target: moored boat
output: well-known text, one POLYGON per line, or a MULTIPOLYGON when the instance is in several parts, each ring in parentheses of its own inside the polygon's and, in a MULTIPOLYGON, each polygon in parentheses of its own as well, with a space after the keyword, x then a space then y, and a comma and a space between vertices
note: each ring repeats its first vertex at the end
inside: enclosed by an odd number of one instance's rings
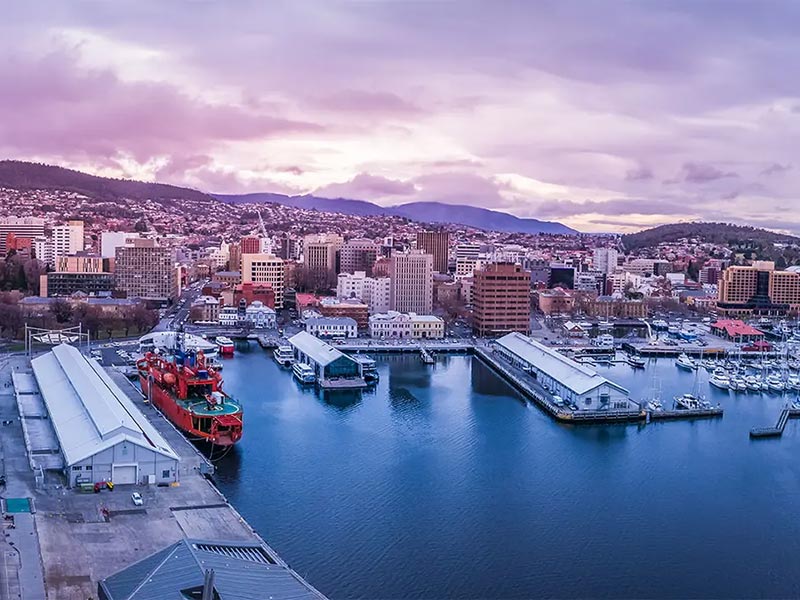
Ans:
POLYGON ((239 441, 243 433, 243 410, 239 403, 225 393, 222 388, 223 381, 219 372, 208 366, 204 352, 182 351, 179 347, 173 355, 159 355, 148 352, 137 363, 141 388, 146 398, 164 414, 174 425, 192 439, 201 439, 219 446, 230 446, 239 441))
POLYGON ((273 356, 278 363, 282 366, 291 366, 294 362, 294 355, 293 348, 288 345, 281 345, 276 348, 273 352, 273 356))
POLYGON ((676 360, 675 363, 677 367, 687 370, 697 370, 697 363, 685 353, 681 353, 676 360))
POLYGON ((313 368, 309 365, 297 362, 293 364, 292 368, 294 376, 301 384, 312 384, 316 382, 316 377, 313 368))
POLYGON ((712 375, 709 380, 710 385, 719 388, 717 389, 728 390, 730 387, 731 381, 729 377, 725 371, 721 369, 716 369, 712 375))
POLYGON ((214 340, 217 346, 220 354, 224 356, 233 356, 235 347, 233 340, 225 336, 219 336, 214 340))
POLYGON ((646 365, 645 359, 639 356, 631 355, 627 357, 627 362, 631 367, 639 369, 639 368, 643 369, 646 365))

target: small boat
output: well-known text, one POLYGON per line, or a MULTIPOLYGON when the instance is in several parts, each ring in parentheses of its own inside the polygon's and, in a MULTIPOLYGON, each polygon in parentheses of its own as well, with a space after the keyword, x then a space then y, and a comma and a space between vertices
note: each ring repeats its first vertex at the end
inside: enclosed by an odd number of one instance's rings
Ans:
POLYGON ((295 362, 292 367, 294 377, 302 384, 306 385, 315 383, 316 379, 314 369, 309 365, 303 363, 295 362))
POLYGON ((646 365, 645 359, 639 356, 630 355, 627 359, 627 363, 632 367, 636 369, 644 369, 646 365))
POLYGON ((724 390, 728 390, 730 387, 731 381, 729 377, 725 371, 721 369, 716 369, 712 375, 709 380, 710 385, 718 388, 724 390))
POLYGON ((280 345, 273 351, 273 355, 276 361, 282 366, 291 366, 294 362, 294 356, 293 347, 286 345, 280 345))
POLYGON ((745 377, 745 382, 746 386, 749 391, 756 391, 761 392, 761 380, 757 377, 753 375, 745 377))
POLYGON ((360 364, 362 376, 367 384, 376 384, 379 380, 379 375, 376 364, 376 361, 369 356, 356 354, 351 357, 360 364))
POLYGON ((594 366, 596 363, 594 359, 592 357, 588 356, 580 356, 576 358, 576 361, 580 363, 581 364, 589 366, 594 366))
POLYGON ((697 366, 696 362, 685 353, 681 353, 677 359, 675 363, 677 367, 687 370, 696 370, 697 366))
POLYGON ((224 356, 233 356, 235 347, 233 340, 225 336, 218 336, 215 340, 220 354, 224 356))
POLYGON ((552 398, 553 403, 558 407, 562 407, 564 404, 564 400, 558 395, 553 395, 552 398))
POLYGON ((796 375, 792 375, 788 377, 786 383, 786 387, 793 390, 800 390, 800 378, 796 375))
POLYGON ((717 368, 717 362, 710 359, 706 359, 701 362, 701 366, 707 371, 711 371, 717 368))
POLYGON ((743 377, 738 376, 729 378, 729 389, 738 392, 747 390, 747 385, 743 377))
POLYGON ((647 403, 647 408, 652 411, 659 411, 663 410, 663 407, 662 403, 658 400, 652 400, 647 403))
POLYGON ((655 319, 652 324, 653 328, 657 329, 658 330, 665 330, 668 328, 668 324, 665 320, 661 319, 655 319))

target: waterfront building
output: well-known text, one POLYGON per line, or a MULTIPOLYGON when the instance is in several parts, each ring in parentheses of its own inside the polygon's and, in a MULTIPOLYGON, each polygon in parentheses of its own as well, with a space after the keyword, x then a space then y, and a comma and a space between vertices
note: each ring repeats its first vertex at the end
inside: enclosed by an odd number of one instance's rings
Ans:
POLYGON ((8 251, 7 241, 9 233, 19 238, 27 238, 34 239, 45 236, 45 223, 43 219, 32 217, 23 217, 21 218, 12 216, 0 219, 0 258, 5 258, 8 251))
POLYGON ((176 270, 174 252, 171 248, 157 246, 154 240, 146 239, 134 239, 131 244, 116 248, 114 271, 116 289, 125 293, 128 297, 154 299, 164 301, 176 297, 179 290, 179 270, 176 270))
POLYGON ((747 316, 752 314, 767 315, 780 315, 800 309, 800 273, 793 270, 777 271, 772 261, 755 261, 749 266, 730 266, 723 271, 719 280, 717 310, 722 314, 728 316, 747 316))
POLYGON ((350 338, 357 338, 358 328, 357 322, 353 319, 348 317, 315 317, 306 319, 305 324, 307 332, 321 338, 341 337, 350 338))
POLYGON ((538 301, 538 309, 546 316, 572 314, 574 311, 576 299, 570 291, 560 288, 556 288, 551 290, 540 290, 535 295, 538 301))
POLYGON ((198 321, 209 322, 217 322, 219 319, 220 303, 219 299, 212 296, 200 296, 192 303, 190 311, 190 319, 194 322, 198 321))
POLYGON ((154 484, 177 482, 179 458, 169 444, 141 413, 125 393, 95 360, 86 357, 75 347, 63 343, 49 352, 31 361, 34 376, 56 435, 63 458, 67 485, 71 487, 84 483, 91 484, 103 481, 112 481, 117 484, 154 484))
POLYGON ((275 308, 279 309, 283 308, 284 297, 285 271, 285 264, 283 260, 273 255, 265 254, 243 254, 242 261, 241 279, 242 283, 267 283, 271 285, 275 295, 274 304, 275 308))
POLYGON ((265 305, 260 300, 255 300, 245 308, 244 315, 245 320, 253 325, 257 329, 266 329, 275 328, 277 320, 275 310, 265 305))
POLYGON ((361 375, 361 367, 359 363, 349 356, 309 333, 304 331, 293 336, 288 340, 294 351, 296 361, 309 365, 314 369, 316 378, 319 385, 324 388, 341 388, 364 387, 364 381, 361 375))
POLYGON ((231 600, 240 600, 257 597, 275 599, 324 600, 323 596, 282 561, 274 551, 261 542, 183 539, 98 582, 97 591, 99 600, 141 600, 157 598, 231 600), (205 584, 209 584, 212 588, 204 591, 205 584), (213 579, 208 573, 213 572, 213 579))
POLYGON ((358 331, 366 331, 368 326, 369 308, 367 304, 354 299, 342 299, 326 297, 320 299, 315 308, 322 316, 329 317, 345 317, 353 319, 357 323, 358 331))
POLYGON ((492 263, 475 272, 472 302, 473 308, 473 330, 481 337, 501 334, 513 331, 530 332, 530 273, 517 264, 507 263, 492 263))
POLYGON ((448 272, 449 243, 450 239, 449 232, 445 230, 439 231, 427 231, 417 232, 416 237, 416 248, 425 252, 433 256, 433 262, 432 267, 435 272, 444 274, 448 272))
POLYGON ((414 250, 404 253, 393 253, 391 261, 390 309, 400 312, 414 312, 420 314, 431 314, 433 307, 433 256, 420 250, 414 250))
POLYGON ((275 293, 270 283, 257 283, 249 282, 235 285, 233 288, 223 293, 226 304, 237 305, 244 299, 246 305, 249 305, 255 301, 260 301, 264 305, 271 308, 275 308, 275 293))
POLYGON ((710 329, 713 334, 738 343, 750 343, 764 340, 765 334, 761 331, 751 326, 740 320, 732 319, 720 319, 710 325, 710 329))
POLYGON ((607 275, 612 273, 616 270, 619 255, 618 251, 614 248, 600 247, 602 248, 595 248, 593 252, 593 262, 594 270, 607 275))
POLYGON ((378 255, 379 249, 378 245, 372 240, 359 238, 349 240, 340 248, 339 273, 350 273, 363 272, 368 276, 372 276, 372 269, 378 255))
POLYGON ((400 313, 396 311, 389 311, 385 313, 372 315, 369 319, 370 337, 377 339, 442 339, 444 335, 444 320, 432 315, 418 315, 414 313, 400 313))
POLYGON ((638 408, 637 404, 630 399, 628 390, 602 377, 594 370, 524 335, 513 332, 491 343, 495 352, 502 358, 514 366, 528 372, 532 378, 550 394, 560 396, 566 403, 574 405, 579 410, 633 410, 638 408))
POLYGON ((236 326, 241 320, 238 308, 234 306, 226 306, 221 308, 220 309, 218 315, 219 324, 223 326, 236 326))

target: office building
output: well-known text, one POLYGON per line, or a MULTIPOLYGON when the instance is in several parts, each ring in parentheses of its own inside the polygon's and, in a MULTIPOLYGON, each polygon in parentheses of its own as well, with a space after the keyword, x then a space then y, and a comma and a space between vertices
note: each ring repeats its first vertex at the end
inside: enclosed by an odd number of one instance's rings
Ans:
POLYGON ((445 231, 427 231, 425 232, 417 232, 416 237, 416 246, 418 250, 421 250, 433 256, 433 270, 444 274, 448 272, 449 242, 449 232, 445 231))
POLYGON ((316 234, 305 236, 303 242, 303 254, 305 267, 311 271, 328 273, 332 276, 337 272, 338 258, 339 251, 343 244, 343 238, 336 234, 316 234))
POLYGON ((7 242, 8 234, 13 234, 18 238, 28 238, 32 239, 45 236, 45 223, 43 219, 31 217, 25 217, 21 218, 15 217, 7 217, 0 220, 0 258, 4 258, 7 254, 8 250, 7 242))
POLYGON ((90 296, 110 295, 115 286, 114 274, 103 272, 81 272, 69 271, 65 272, 54 271, 40 275, 40 288, 39 293, 40 297, 69 297, 76 293, 80 293, 90 296))
POLYGON ((345 338, 356 338, 358 330, 357 322, 353 319, 349 317, 313 317, 305 320, 305 327, 307 332, 317 337, 322 338, 342 337, 345 338))
POLYGON ((455 246, 454 253, 455 260, 477 260, 479 257, 481 248, 479 244, 467 243, 460 243, 455 246))
POLYGON ((360 301, 352 299, 342 299, 325 297, 319 300, 315 310, 325 317, 345 317, 353 319, 356 323, 359 330, 366 331, 368 326, 369 310, 368 305, 360 301))
POLYGON ((378 255, 379 247, 374 241, 368 239, 356 238, 347 241, 340 249, 339 273, 350 273, 363 272, 368 276, 372 276, 372 270, 378 255))
POLYGON ((395 311, 422 314, 431 314, 433 307, 433 266, 434 256, 418 249, 403 253, 394 253, 391 260, 390 308, 395 311))
POLYGON ((391 282, 390 277, 368 277, 364 271, 359 271, 352 273, 340 273, 337 279, 337 297, 341 299, 358 299, 368 305, 370 314, 388 311, 390 306, 391 282))
POLYGON ((52 235, 53 251, 54 258, 57 259, 62 256, 66 256, 73 255, 84 250, 84 222, 79 220, 73 220, 64 225, 58 225, 53 227, 52 235))
POLYGON ((245 236, 240 239, 239 247, 240 249, 241 255, 252 254, 262 254, 262 242, 261 238, 254 236, 245 236))
POLYGON ((601 248, 595 248, 593 254, 593 262, 594 270, 607 275, 613 273, 617 267, 619 252, 614 248, 599 247, 601 248))
POLYGON ((530 333, 530 273, 517 264, 507 263, 492 263, 475 272, 472 302, 473 308, 473 328, 480 337, 491 336, 512 332, 530 333))
POLYGON ((755 261, 751 266, 730 266, 721 273, 718 284, 718 295, 717 310, 722 314, 728 316, 747 316, 751 314, 766 315, 782 315, 800 309, 800 274, 794 270, 776 271, 774 263, 769 261, 755 261))
POLYGON ((154 299, 163 301, 176 297, 179 291, 179 272, 175 266, 174 251, 170 248, 157 246, 154 240, 144 239, 134 239, 130 244, 116 248, 114 272, 116 289, 124 293, 130 298, 154 299))
POLYGON ((276 256, 267 254, 242 254, 242 262, 241 279, 242 283, 266 283, 270 284, 274 293, 274 308, 283 309, 285 282, 285 262, 276 256))

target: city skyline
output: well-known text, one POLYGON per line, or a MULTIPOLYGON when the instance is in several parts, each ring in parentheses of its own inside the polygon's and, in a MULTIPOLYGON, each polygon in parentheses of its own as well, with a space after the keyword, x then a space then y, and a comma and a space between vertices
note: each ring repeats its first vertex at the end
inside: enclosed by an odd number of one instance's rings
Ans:
POLYGON ((800 56, 793 32, 800 6, 786 2, 771 2, 769 12, 754 4, 646 3, 564 3, 509 4, 501 10, 488 3, 273 3, 268 5, 197 2, 168 5, 146 3, 43 3, 12 6, 2 30, 3 77, 16 83, 0 100, 0 108, 16 117, 0 123, 0 152, 4 157, 44 161, 105 175, 159 180, 219 192, 265 191, 363 199, 386 205, 425 200, 474 205, 567 224, 583 231, 624 231, 689 219, 729 221, 798 232, 800 221, 791 214, 797 171, 792 162, 794 132, 800 119, 800 91, 787 75, 800 56))

